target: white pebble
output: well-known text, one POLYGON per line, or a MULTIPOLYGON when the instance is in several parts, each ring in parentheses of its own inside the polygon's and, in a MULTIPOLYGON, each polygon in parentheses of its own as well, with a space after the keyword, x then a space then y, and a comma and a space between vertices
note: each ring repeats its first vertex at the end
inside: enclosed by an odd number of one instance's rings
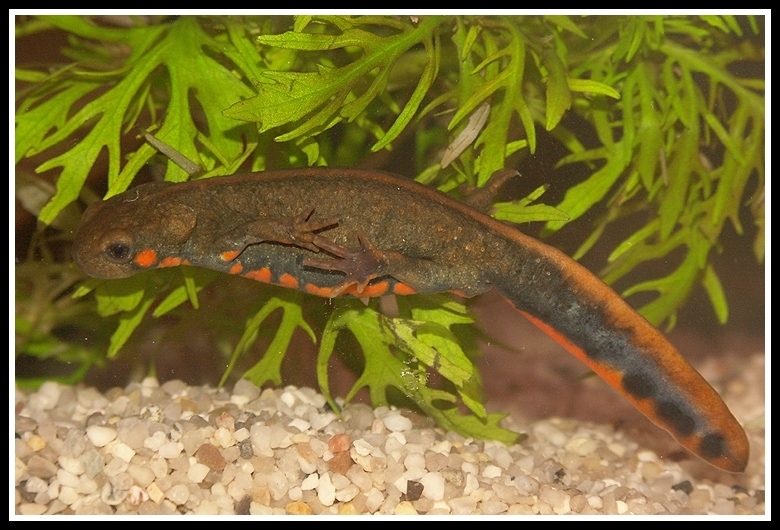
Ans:
POLYGON ((209 472, 211 470, 205 464, 197 463, 192 464, 187 472, 187 477, 192 483, 200 484, 209 472))
POLYGON ((127 471, 128 475, 133 479, 134 483, 144 488, 151 484, 155 478, 155 472, 148 466, 142 466, 130 463, 128 466, 127 471))
POLYGON ((61 486, 73 487, 74 488, 78 486, 79 482, 79 478, 67 471, 63 469, 59 469, 57 472, 57 478, 61 486))
POLYGON ((41 411, 54 409, 59 399, 61 392, 61 387, 56 382, 44 382, 37 391, 31 395, 28 401, 28 407, 34 410, 39 410, 41 411))
POLYGON ((497 466, 492 464, 488 464, 485 468, 482 474, 483 477, 488 478, 493 478, 500 477, 502 473, 502 469, 497 466))
POLYGON ((335 500, 335 489, 331 481, 328 473, 324 473, 320 477, 317 489, 317 495, 320 502, 325 506, 331 506, 335 500))
POLYGON ((126 444, 121 442, 114 445, 111 449, 111 453, 116 457, 124 461, 129 463, 132 458, 136 453, 135 451, 126 444))
POLYGON ((570 495, 564 492, 545 485, 541 488, 539 497, 541 501, 549 505, 556 514, 560 515, 570 513, 570 495))
POLYGON ((250 436, 249 430, 245 428, 242 428, 237 430, 233 433, 233 437, 235 441, 240 443, 241 442, 249 438, 250 436))
POLYGON ((87 477, 86 475, 80 475, 79 478, 79 483, 76 489, 79 494, 84 495, 90 495, 97 492, 98 487, 96 481, 87 477))
POLYGON ((193 513, 195 515, 220 515, 219 507, 217 503, 210 500, 203 500, 198 506, 194 508, 193 513))
POLYGON ((422 494, 425 497, 438 502, 444 498, 445 484, 445 479, 439 472, 428 472, 420 480, 424 487, 422 494))
POLYGON ((28 479, 25 485, 25 489, 27 492, 34 493, 42 492, 47 490, 49 486, 47 482, 42 479, 38 477, 32 477, 28 479))
POLYGON ((362 438, 354 441, 353 444, 353 448, 356 453, 361 456, 367 456, 371 454, 371 451, 375 448, 369 443, 362 438))
POLYGON ((303 491, 307 491, 315 489, 319 483, 319 477, 317 473, 313 473, 304 478, 301 484, 301 488, 303 491))
POLYGON ((234 438, 230 431, 226 428, 222 427, 216 430, 213 435, 214 439, 220 447, 225 448, 229 447, 235 444, 234 438))
POLYGON ((291 501, 299 501, 301 500, 303 496, 303 492, 302 487, 296 486, 291 488, 288 492, 288 497, 289 497, 291 501))
POLYGON ((418 453, 408 454, 404 461, 404 465, 408 470, 419 469, 425 469, 425 460, 424 455, 418 453))
POLYGON ((85 470, 83 464, 79 458, 76 458, 62 455, 58 457, 57 461, 61 468, 77 476, 83 474, 85 470))
POLYGON ((565 449, 581 457, 587 456, 597 450, 598 444, 593 440, 579 436, 572 439, 566 444, 565 449))
POLYGON ((488 515, 494 515, 502 513, 507 511, 508 505, 502 502, 498 501, 485 501, 480 504, 480 508, 483 514, 488 515))
POLYGON ((479 483, 475 475, 471 474, 467 474, 466 477, 464 491, 464 495, 469 495, 476 491, 479 487, 479 483))
POLYGON ((308 431, 311 427, 310 423, 300 418, 294 418, 288 425, 297 429, 302 432, 308 431))
POLYGON ((464 496, 449 500, 449 504, 452 510, 453 515, 470 515, 477 509, 477 501, 469 496, 464 496))
POLYGON ((92 425, 86 429, 87 437, 95 447, 103 447, 112 441, 117 437, 117 431, 112 428, 96 425, 92 425))
POLYGON ((295 405, 295 400, 296 402, 295 396, 291 393, 285 390, 279 398, 284 404, 291 408, 295 405))
POLYGON ((78 500, 80 496, 73 487, 61 487, 59 492, 58 499, 62 502, 67 505, 71 505, 78 500))
POLYGON ((165 492, 165 497, 173 502, 177 505, 181 505, 187 502, 190 495, 189 490, 187 486, 183 484, 178 484, 173 486, 165 492))
POLYGON ((382 492, 375 488, 373 488, 366 497, 366 508, 369 513, 375 512, 382 504, 384 500, 384 496, 382 492))
POLYGON ((154 452, 158 452, 161 447, 168 441, 165 435, 162 431, 156 431, 152 436, 148 437, 144 440, 144 446, 154 452))
POLYGON ((401 415, 400 412, 394 411, 382 418, 384 424, 387 429, 392 432, 402 432, 412 430, 412 421, 401 415))
POLYGON ((563 432, 551 424, 546 422, 542 422, 535 425, 533 429, 534 435, 540 440, 549 442, 556 446, 561 447, 566 443, 567 437, 563 432))
POLYGON ((337 490, 336 495, 336 499, 340 502, 349 502, 359 494, 360 490, 355 484, 351 484, 341 489, 337 490))
POLYGON ((159 448, 158 455, 165 459, 170 460, 177 458, 181 454, 184 449, 184 445, 180 442, 168 442, 159 448))

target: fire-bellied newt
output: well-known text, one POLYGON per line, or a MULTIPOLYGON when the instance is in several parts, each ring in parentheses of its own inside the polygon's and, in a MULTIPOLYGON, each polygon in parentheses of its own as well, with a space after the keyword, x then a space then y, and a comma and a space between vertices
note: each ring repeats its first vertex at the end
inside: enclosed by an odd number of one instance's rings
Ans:
POLYGON ((652 421, 670 433, 684 447, 716 467, 735 473, 745 470, 750 450, 745 432, 714 389, 655 328, 591 272, 561 252, 442 193, 409 180, 376 171, 316 168, 237 175, 185 182, 145 184, 88 207, 73 245, 74 260, 87 274, 100 278, 123 278, 151 268, 184 265, 203 267, 304 291, 323 297, 452 292, 471 297, 495 288, 521 312, 616 389, 652 421))

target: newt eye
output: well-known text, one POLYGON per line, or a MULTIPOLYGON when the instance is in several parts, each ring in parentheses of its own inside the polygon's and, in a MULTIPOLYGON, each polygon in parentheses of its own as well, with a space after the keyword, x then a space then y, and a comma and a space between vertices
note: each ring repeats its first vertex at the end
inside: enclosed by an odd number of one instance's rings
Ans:
POLYGON ((104 252, 108 260, 118 264, 129 262, 132 256, 132 250, 129 245, 122 243, 112 243, 105 248, 104 252))

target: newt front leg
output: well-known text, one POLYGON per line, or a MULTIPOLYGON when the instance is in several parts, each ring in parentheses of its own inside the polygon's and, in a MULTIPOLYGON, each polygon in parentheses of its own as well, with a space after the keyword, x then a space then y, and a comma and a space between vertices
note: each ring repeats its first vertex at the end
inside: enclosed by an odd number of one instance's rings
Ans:
POLYGON ((314 252, 319 252, 319 247, 314 242, 317 232, 338 225, 338 218, 329 218, 318 220, 311 220, 315 207, 311 206, 295 216, 280 218, 268 218, 258 219, 241 224, 220 237, 215 243, 215 247, 221 251, 223 258, 228 257, 232 260, 239 256, 247 246, 264 242, 271 242, 292 245, 314 252))

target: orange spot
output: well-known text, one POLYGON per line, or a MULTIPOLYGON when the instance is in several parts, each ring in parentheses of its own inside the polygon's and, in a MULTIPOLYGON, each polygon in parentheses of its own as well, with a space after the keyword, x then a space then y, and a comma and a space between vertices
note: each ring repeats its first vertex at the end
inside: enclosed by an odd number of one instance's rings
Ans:
POLYGON ((385 281, 382 281, 375 284, 369 285, 364 288, 361 293, 357 293, 357 296, 362 297, 376 297, 381 296, 385 294, 389 291, 389 282, 385 281))
POLYGON ((240 274, 243 270, 243 266, 240 262, 236 262, 234 265, 233 264, 229 270, 230 275, 231 274, 240 274))
POLYGON ((310 294, 322 297, 333 298, 333 288, 329 287, 322 287, 312 284, 306 284, 304 288, 305 291, 310 294))
POLYGON ((245 277, 258 281, 266 283, 270 283, 272 275, 270 269, 266 268, 260 268, 262 269, 246 272, 245 277))
POLYGON ((151 249, 150 249, 139 252, 134 259, 135 263, 141 267, 146 268, 152 267, 157 261, 157 252, 151 249))
POLYGON ((159 263, 158 267, 162 268, 167 267, 172 267, 181 265, 181 258, 175 257, 166 257, 159 263))
POLYGON ((289 274, 285 273, 280 276, 279 281, 280 285, 289 288, 294 289, 298 289, 299 285, 299 281, 289 274))
POLYGON ((189 260, 186 259, 182 259, 180 265, 189 265, 191 264, 189 260))
POLYGON ((406 284, 402 283, 396 283, 393 289, 393 293, 397 295, 411 295, 416 294, 416 290, 412 287, 406 284))
POLYGON ((221 259, 226 262, 232 261, 238 257, 240 253, 239 251, 225 251, 220 254, 221 259))

